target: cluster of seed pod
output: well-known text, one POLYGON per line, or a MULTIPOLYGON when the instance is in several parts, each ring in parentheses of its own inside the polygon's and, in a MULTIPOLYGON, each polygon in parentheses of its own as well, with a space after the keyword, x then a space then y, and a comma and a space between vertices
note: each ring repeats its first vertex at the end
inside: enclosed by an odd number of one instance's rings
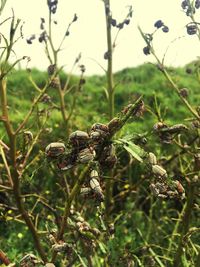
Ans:
POLYGON ((185 196, 185 191, 183 187, 179 181, 172 181, 170 184, 167 180, 167 172, 164 168, 159 165, 158 164, 156 156, 152 153, 150 152, 148 155, 148 162, 150 166, 152 172, 156 179, 156 181, 155 183, 151 183, 150 188, 153 194, 156 196, 164 199, 169 198, 179 198, 183 199, 185 196))
POLYGON ((185 197, 185 191, 183 187, 180 182, 176 180, 177 181, 174 181, 170 184, 165 183, 161 182, 152 183, 150 186, 150 188, 153 194, 158 197, 165 199, 170 199, 177 198, 184 199, 185 197))
POLYGON ((67 243, 62 240, 57 241, 56 237, 57 235, 57 230, 54 229, 49 233, 48 238, 50 242, 52 250, 53 251, 57 253, 59 253, 63 252, 68 255, 71 255, 73 251, 72 246, 72 245, 67 243))
POLYGON ((178 124, 171 126, 170 127, 166 125, 166 124, 162 122, 157 122, 153 127, 154 130, 158 135, 162 143, 170 144, 176 135, 182 132, 183 131, 188 130, 187 126, 186 126, 183 124, 178 124))
MULTIPOLYGON (((48 159, 55 161, 59 170, 63 171, 68 170, 73 167, 79 164, 86 164, 91 161, 93 161, 98 165, 100 169, 108 169, 113 168, 117 160, 115 152, 115 148, 113 144, 109 140, 110 136, 120 127, 120 120, 117 118, 115 118, 107 124, 96 123, 92 125, 89 133, 82 131, 78 130, 70 134, 67 146, 70 149, 67 149, 64 143, 59 142, 51 143, 46 147, 45 152, 48 159)), ((99 173, 95 170, 91 170, 88 186, 81 189, 81 195, 94 195, 99 201, 103 201, 104 197, 103 192, 101 188, 100 183, 99 173)))
POLYGON ((104 195, 102 189, 100 185, 100 180, 98 172, 96 170, 92 170, 90 174, 89 185, 88 187, 82 187, 81 190, 80 194, 83 196, 86 195, 86 196, 90 195, 92 196, 94 195, 97 200, 102 201, 104 200, 104 195))

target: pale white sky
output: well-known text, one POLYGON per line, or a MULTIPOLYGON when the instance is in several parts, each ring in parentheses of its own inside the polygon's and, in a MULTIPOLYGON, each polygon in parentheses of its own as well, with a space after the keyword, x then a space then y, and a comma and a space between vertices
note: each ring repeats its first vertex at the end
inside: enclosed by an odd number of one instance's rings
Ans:
MULTIPOLYGON (((169 27, 170 32, 165 34, 161 31, 157 34, 154 44, 159 56, 161 57, 170 43, 177 37, 181 37, 171 44, 166 57, 166 65, 180 66, 185 64, 194 59, 200 55, 200 44, 196 36, 188 36, 184 27, 189 21, 181 9, 181 0, 111 0, 111 8, 113 12, 113 16, 118 21, 122 20, 127 13, 129 4, 133 6, 133 18, 130 25, 126 27, 121 32, 117 41, 117 46, 114 55, 114 72, 127 67, 132 67, 154 59, 150 56, 145 56, 142 51, 145 44, 140 35, 137 28, 138 24, 146 32, 152 32, 154 28, 154 22, 160 18, 169 27)), ((103 58, 106 48, 106 39, 104 9, 102 0, 59 0, 58 9, 55 18, 59 23, 54 28, 55 41, 61 39, 69 23, 76 12, 78 16, 78 21, 72 25, 70 36, 66 38, 64 45, 64 50, 60 53, 59 62, 60 65, 66 65, 66 70, 70 69, 76 56, 81 52, 82 56, 81 63, 86 64, 86 75, 95 74, 103 74, 102 69, 92 59, 98 62, 105 68, 107 63, 103 58)), ((39 26, 41 17, 47 18, 48 10, 46 0, 9 0, 3 14, 1 20, 11 14, 11 6, 15 11, 16 17, 20 18, 25 21, 24 30, 25 38, 34 33, 39 34, 40 32, 39 26)), ((15 52, 19 57, 25 55, 30 56, 31 60, 30 67, 35 66, 41 69, 47 69, 48 63, 44 51, 44 46, 36 41, 31 45, 26 44, 26 40, 20 40, 16 46, 15 52)), ((200 9, 195 16, 200 17, 200 9)), ((115 27, 112 34, 115 35, 115 27)))

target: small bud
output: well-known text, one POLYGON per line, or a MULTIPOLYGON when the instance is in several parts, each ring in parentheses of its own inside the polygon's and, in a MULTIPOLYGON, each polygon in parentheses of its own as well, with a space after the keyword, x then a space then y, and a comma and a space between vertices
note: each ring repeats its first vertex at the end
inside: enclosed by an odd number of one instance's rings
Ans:
POLYGON ((69 30, 67 30, 65 34, 65 36, 69 36, 70 34, 69 30))
POLYGON ((77 21, 78 17, 76 13, 75 12, 72 22, 73 22, 77 21))

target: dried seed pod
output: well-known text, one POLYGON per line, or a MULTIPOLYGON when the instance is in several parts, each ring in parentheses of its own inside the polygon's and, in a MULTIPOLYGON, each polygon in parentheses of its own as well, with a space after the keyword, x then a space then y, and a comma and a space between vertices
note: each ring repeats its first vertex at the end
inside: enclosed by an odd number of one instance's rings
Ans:
POLYGON ((154 124, 153 129, 156 131, 158 131, 162 129, 167 127, 167 125, 162 122, 156 122, 158 123, 154 124))
POLYGON ((164 177, 162 178, 167 177, 167 173, 165 169, 158 165, 153 165, 152 167, 152 171, 155 175, 159 177, 164 177))
POLYGON ((113 118, 108 124, 108 127, 109 131, 111 134, 118 130, 120 128, 121 124, 121 123, 120 119, 116 117, 117 118, 113 118))
POLYGON ((95 228, 91 228, 90 231, 91 232, 96 236, 98 237, 98 235, 99 237, 101 233, 99 229, 95 228))
POLYGON ((51 103, 51 98, 48 94, 44 94, 40 100, 42 103, 51 103))
POLYGON ((68 250, 69 247, 67 243, 63 243, 59 244, 55 244, 52 246, 52 250, 56 252, 63 252, 67 250, 68 250))
POLYGON ((84 149, 83 149, 78 153, 77 160, 78 163, 87 163, 95 158, 96 154, 93 148, 86 148, 84 149))
POLYGON ((54 77, 51 81, 50 83, 50 87, 57 89, 58 89, 60 85, 60 81, 59 77, 54 77))
POLYGON ((81 222, 77 222, 77 224, 76 224, 78 228, 78 231, 82 232, 89 231, 90 231, 91 227, 90 227, 89 223, 88 223, 85 221, 81 222))
POLYGON ((91 130, 92 131, 96 131, 100 130, 106 132, 110 131, 109 130, 107 125, 106 124, 96 123, 92 125, 91 130))
POLYGON ((94 144, 98 144, 103 140, 100 132, 94 131, 90 133, 90 137, 92 140, 94 144))
POLYGON ((178 133, 184 130, 188 130, 187 126, 183 124, 176 124, 176 125, 169 127, 168 126, 165 130, 164 128, 164 131, 172 134, 177 133, 178 133))
POLYGON ((83 195, 88 195, 92 192, 91 188, 87 187, 83 187, 82 189, 81 187, 80 194, 83 195))
POLYGON ((181 88, 179 92, 179 93, 182 97, 187 98, 189 94, 189 92, 187 88, 181 88))
POLYGON ((55 143, 51 143, 46 147, 45 152, 47 156, 47 157, 51 158, 55 158, 59 157, 59 156, 64 154, 66 150, 66 148, 64 144, 59 142, 53 142, 55 143))
POLYGON ((76 147, 78 147, 82 148, 83 146, 87 146, 88 144, 89 139, 89 135, 86 132, 77 130, 77 131, 71 133, 69 137, 69 143, 76 147))
POLYGON ((184 194, 185 192, 185 190, 181 183, 177 180, 174 182, 177 190, 179 194, 184 194))
POLYGON ((158 197, 164 199, 168 198, 168 196, 164 194, 158 194, 158 197))
POLYGON ((58 168, 63 171, 68 170, 75 166, 77 158, 77 154, 73 151, 71 153, 67 154, 62 157, 60 157, 58 162, 57 165, 58 168))
POLYGON ((49 239, 51 244, 53 245, 53 244, 57 243, 56 239, 53 234, 49 234, 48 239, 49 239))
POLYGON ((151 183, 153 184, 149 184, 151 185, 149 186, 152 193, 156 196, 160 195, 159 194, 159 191, 155 184, 151 183))
POLYGON ((104 195, 103 195, 101 187, 98 180, 95 178, 91 178, 89 184, 90 182, 90 186, 91 188, 98 197, 100 201, 103 201, 104 197, 104 195))
POLYGON ((31 131, 26 131, 22 134, 24 134, 24 138, 25 144, 30 144, 31 143, 33 139, 33 135, 31 131))
POLYGON ((90 178, 94 178, 99 179, 99 175, 97 171, 96 170, 92 170, 90 174, 90 178))
POLYGON ((108 138, 109 134, 109 130, 107 125, 99 123, 96 123, 92 125, 90 133, 90 138, 95 142, 99 143, 104 141, 107 136, 108 138))
POLYGON ((22 267, 34 267, 38 264, 41 264, 42 263, 41 260, 38 259, 35 255, 31 254, 28 254, 24 256, 20 261, 19 266, 22 267))
POLYGON ((166 193, 169 198, 173 198, 178 197, 178 192, 175 190, 176 191, 168 190, 166 193))
POLYGON ((157 159, 155 155, 156 154, 154 154, 150 152, 148 155, 148 160, 151 165, 157 165, 157 159))
POLYGON ((115 149, 114 145, 110 144, 112 145, 109 145, 105 147, 104 148, 101 154, 99 160, 99 164, 100 162, 101 167, 106 168, 113 168, 116 162, 117 162, 117 158, 115 154, 115 149))

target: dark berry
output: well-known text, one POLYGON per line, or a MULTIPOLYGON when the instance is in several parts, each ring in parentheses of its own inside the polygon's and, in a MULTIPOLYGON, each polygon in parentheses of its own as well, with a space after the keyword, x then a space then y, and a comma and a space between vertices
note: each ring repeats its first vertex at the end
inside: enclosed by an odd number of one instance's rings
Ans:
POLYGON ((195 3, 195 8, 198 9, 200 8, 200 0, 196 0, 195 3))
POLYGON ((187 30, 187 32, 189 35, 193 35, 197 33, 197 26, 194 24, 190 25, 192 24, 186 26, 187 30))
POLYGON ((159 20, 155 22, 154 27, 158 28, 158 29, 162 27, 164 24, 161 20, 159 20))
POLYGON ((110 24, 114 27, 117 25, 117 21, 115 19, 111 18, 110 24))
POLYGON ((181 3, 181 7, 184 9, 186 9, 188 6, 188 2, 189 1, 185 0, 181 3))
POLYGON ((163 26, 162 29, 162 30, 164 33, 168 33, 169 32, 169 28, 167 26, 163 26))
POLYGON ((130 21, 130 19, 127 19, 123 22, 127 25, 129 25, 130 21))
POLYGON ((147 46, 143 48, 143 52, 145 55, 149 55, 150 53, 150 48, 147 46))

